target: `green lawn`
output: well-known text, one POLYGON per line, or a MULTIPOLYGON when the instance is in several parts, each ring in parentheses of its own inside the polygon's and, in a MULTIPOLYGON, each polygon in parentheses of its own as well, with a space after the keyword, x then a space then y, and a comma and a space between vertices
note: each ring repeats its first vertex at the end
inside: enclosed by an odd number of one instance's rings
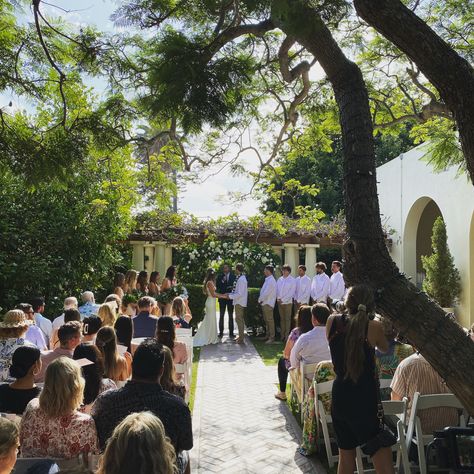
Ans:
POLYGON ((266 345, 263 339, 259 339, 253 336, 250 337, 250 338, 255 347, 257 351, 261 357, 265 365, 270 366, 276 366, 279 359, 282 355, 285 344, 282 342, 275 342, 275 344, 266 345))
POLYGON ((192 380, 190 390, 190 394, 189 407, 192 413, 194 405, 195 395, 197 380, 197 373, 199 361, 200 357, 201 347, 193 347, 193 359, 192 376, 192 380))

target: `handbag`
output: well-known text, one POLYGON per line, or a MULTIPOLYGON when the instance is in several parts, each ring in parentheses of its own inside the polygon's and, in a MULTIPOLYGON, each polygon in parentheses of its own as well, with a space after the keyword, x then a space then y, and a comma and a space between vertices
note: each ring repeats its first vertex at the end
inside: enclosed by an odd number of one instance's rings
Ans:
POLYGON ((361 450, 365 455, 372 456, 381 448, 390 447, 397 443, 397 439, 391 431, 385 426, 383 406, 380 393, 380 382, 377 367, 374 373, 375 373, 377 398, 377 417, 379 421, 379 431, 377 435, 361 446, 361 450))

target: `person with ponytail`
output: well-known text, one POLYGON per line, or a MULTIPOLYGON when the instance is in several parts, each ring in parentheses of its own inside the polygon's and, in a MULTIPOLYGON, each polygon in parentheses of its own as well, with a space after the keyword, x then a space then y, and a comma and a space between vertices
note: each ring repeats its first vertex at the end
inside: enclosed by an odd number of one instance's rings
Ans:
POLYGON ((345 298, 346 313, 339 315, 333 315, 329 318, 326 328, 336 378, 333 385, 331 411, 339 452, 338 474, 352 474, 355 469, 356 447, 360 446, 365 453, 371 455, 377 474, 393 473, 392 454, 389 442, 381 438, 382 427, 378 415, 378 407, 380 398, 375 359, 375 347, 382 352, 388 351, 388 343, 381 323, 373 320, 375 305, 373 290, 365 285, 355 285, 349 289, 345 298))
POLYGON ((42 364, 41 359, 41 352, 37 347, 21 346, 14 351, 12 359, 12 364, 9 369, 11 378, 17 379, 13 383, 0 385, 0 412, 13 413, 21 416, 29 402, 40 395, 41 388, 35 385, 34 378, 40 372, 42 364))
POLYGON ((114 328, 107 326, 100 329, 97 334, 95 344, 101 353, 104 361, 104 377, 112 380, 115 382, 128 380, 131 372, 131 357, 129 353, 125 352, 124 356, 120 355, 117 348, 117 337, 114 328))

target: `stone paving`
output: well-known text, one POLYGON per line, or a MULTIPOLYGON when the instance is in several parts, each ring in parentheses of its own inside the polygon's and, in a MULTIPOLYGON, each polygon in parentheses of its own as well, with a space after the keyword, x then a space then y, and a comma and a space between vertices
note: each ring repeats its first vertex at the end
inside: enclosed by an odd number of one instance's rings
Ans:
POLYGON ((248 337, 245 345, 239 345, 225 337, 220 344, 203 347, 200 358, 193 415, 194 437, 194 447, 191 453, 192 473, 256 473, 260 474, 297 473, 326 473, 325 469, 315 460, 306 458, 296 451, 301 432, 286 404, 274 398, 277 378, 276 367, 266 367, 248 337))

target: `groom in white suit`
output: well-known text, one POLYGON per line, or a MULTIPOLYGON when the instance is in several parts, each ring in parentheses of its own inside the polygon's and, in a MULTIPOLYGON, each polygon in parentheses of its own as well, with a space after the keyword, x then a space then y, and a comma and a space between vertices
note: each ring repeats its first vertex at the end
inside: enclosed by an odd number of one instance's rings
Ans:
POLYGON ((240 344, 244 344, 244 312, 247 305, 248 291, 248 285, 247 280, 244 274, 244 264, 238 263, 235 269, 236 277, 235 286, 232 292, 225 296, 233 301, 235 312, 235 319, 237 324, 239 335, 235 342, 240 344))

